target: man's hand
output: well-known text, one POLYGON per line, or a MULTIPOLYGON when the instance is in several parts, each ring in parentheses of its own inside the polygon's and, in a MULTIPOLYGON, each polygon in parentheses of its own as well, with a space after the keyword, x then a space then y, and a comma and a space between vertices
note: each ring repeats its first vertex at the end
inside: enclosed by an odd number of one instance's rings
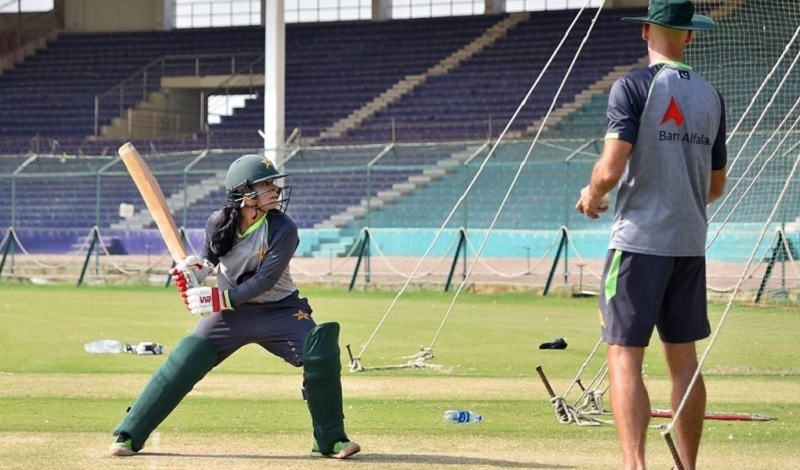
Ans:
POLYGON ((592 192, 589 185, 588 185, 581 189, 581 195, 575 207, 581 213, 592 219, 597 219, 601 213, 608 211, 610 197, 608 193, 599 196, 592 192))
POLYGON ((183 294, 187 308, 192 314, 197 315, 206 316, 213 313, 217 313, 229 308, 226 292, 215 287, 196 287, 186 290, 183 294))
POLYGON ((181 293, 191 288, 200 287, 212 268, 210 262, 194 255, 188 256, 169 271, 176 286, 181 293))

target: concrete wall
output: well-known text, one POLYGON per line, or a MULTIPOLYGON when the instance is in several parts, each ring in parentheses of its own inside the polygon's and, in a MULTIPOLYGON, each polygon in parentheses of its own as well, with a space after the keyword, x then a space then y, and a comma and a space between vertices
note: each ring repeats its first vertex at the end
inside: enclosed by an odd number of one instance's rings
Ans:
POLYGON ((64 0, 64 30, 74 32, 136 31, 149 30, 163 30, 172 27, 166 19, 172 17, 166 9, 171 7, 169 0, 64 0))

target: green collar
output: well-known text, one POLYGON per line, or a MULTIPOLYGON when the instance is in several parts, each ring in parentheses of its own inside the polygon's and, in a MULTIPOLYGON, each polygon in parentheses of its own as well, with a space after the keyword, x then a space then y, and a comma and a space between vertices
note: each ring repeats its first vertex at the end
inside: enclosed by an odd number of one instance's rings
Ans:
POLYGON ((253 224, 243 233, 237 232, 237 237, 242 238, 247 236, 259 228, 261 225, 266 223, 267 219, 267 214, 265 213, 258 221, 253 224))
POLYGON ((662 61, 657 61, 650 65, 665 64, 681 68, 686 68, 684 69, 692 70, 692 67, 682 62, 676 61, 664 60, 660 60, 662 61))

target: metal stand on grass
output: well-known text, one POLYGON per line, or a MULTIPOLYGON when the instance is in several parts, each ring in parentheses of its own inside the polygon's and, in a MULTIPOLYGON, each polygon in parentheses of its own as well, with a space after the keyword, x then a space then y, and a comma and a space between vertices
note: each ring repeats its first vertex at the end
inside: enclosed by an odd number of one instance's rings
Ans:
MULTIPOLYGON (((82 268, 76 287, 80 287, 82 285, 89 262, 90 258, 95 251, 97 246, 100 242, 99 230, 95 225, 91 230, 91 239, 82 268)), ((96 263, 96 271, 97 269, 97 261, 96 263)))
POLYGON ((568 271, 567 272, 568 254, 568 244, 569 238, 568 233, 565 227, 560 228, 561 234, 561 240, 550 270, 547 281, 544 288, 543 293, 544 296, 548 295, 556 269, 563 251, 564 256, 565 276, 565 282, 567 281, 568 271))
POLYGON ((359 254, 349 286, 349 291, 353 290, 361 264, 362 260, 365 260, 365 283, 369 285, 371 276, 370 257, 370 252, 369 248, 370 244, 370 234, 368 230, 365 230, 363 239, 360 242, 359 254))
POLYGON ((458 260, 460 254, 463 255, 464 262, 466 262, 466 231, 462 227, 459 231, 459 239, 458 244, 456 248, 455 253, 450 269, 445 286, 444 291, 449 292, 457 264, 458 260))
POLYGON ((785 271, 784 267, 786 261, 791 259, 792 254, 790 252, 791 248, 791 243, 785 236, 783 230, 777 230, 777 239, 775 244, 771 251, 768 263, 766 268, 765 273, 759 286, 754 302, 759 304, 761 300, 776 263, 778 260, 781 264, 781 287, 780 292, 786 294, 785 271))
MULTIPOLYGON (((359 241, 358 256, 349 286, 349 291, 352 291, 356 282, 362 261, 365 261, 366 266, 365 271, 365 282, 369 285, 371 272, 369 263, 370 257, 370 238, 369 231, 364 231, 364 237, 359 241)), ((463 228, 459 230, 459 239, 445 285, 444 291, 449 293, 458 263, 459 257, 462 256, 465 264, 466 262, 466 249, 467 243, 466 236, 466 232, 463 228)))
MULTIPOLYGON (((3 269, 9 252, 11 253, 13 261, 13 257, 14 252, 13 247, 16 243, 16 240, 14 236, 14 231, 13 227, 9 227, 9 228, 6 232, 4 239, 5 242, 2 247, 2 260, 0 260, 0 276, 2 276, 3 269)), ((12 274, 13 272, 13 262, 12 263, 12 274)))

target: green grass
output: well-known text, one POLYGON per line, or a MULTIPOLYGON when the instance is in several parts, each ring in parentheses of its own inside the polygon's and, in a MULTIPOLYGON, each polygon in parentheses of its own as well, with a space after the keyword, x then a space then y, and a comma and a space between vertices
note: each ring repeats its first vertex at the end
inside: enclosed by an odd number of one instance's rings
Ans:
MULTIPOLYGON (((596 299, 572 299, 528 293, 486 294, 462 293, 433 346, 433 363, 449 369, 446 373, 429 369, 378 370, 348 373, 345 344, 357 355, 372 334, 376 334, 362 356, 362 365, 372 367, 406 363, 404 358, 431 344, 451 303, 453 293, 411 292, 402 297, 376 333, 375 329, 394 299, 394 292, 347 292, 343 290, 303 289, 313 305, 316 322, 340 321, 346 422, 350 434, 365 447, 359 458, 371 468, 616 468, 620 464, 614 426, 583 427, 559 424, 534 368, 542 365, 556 392, 562 394, 600 338, 596 299), (484 414, 484 422, 470 426, 449 425, 440 421, 443 409, 468 408, 484 414), (570 346, 564 350, 539 350, 539 344, 563 336, 570 346), (481 451, 490 442, 495 459, 481 451)), ((238 468, 257 468, 266 464, 282 468, 307 468, 327 464, 304 459, 310 440, 309 418, 299 394, 301 371, 251 345, 241 350, 207 376, 159 428, 158 442, 147 442, 152 454, 125 460, 104 457, 110 434, 151 374, 167 356, 91 355, 83 351, 83 343, 107 337, 128 342, 156 341, 166 346, 167 353, 195 324, 173 289, 154 287, 88 287, 0 284, 0 440, 0 460, 5 468, 142 468, 144 457, 150 467, 203 469, 228 463, 238 468), (58 458, 40 452, 59 443, 66 449, 52 450, 58 458), (263 436, 280 445, 263 448, 263 436)), ((730 313, 704 367, 709 393, 709 411, 757 413, 779 418, 769 422, 707 421, 701 453, 702 468, 790 468, 800 464, 800 454, 794 444, 800 431, 795 409, 800 399, 794 393, 800 383, 800 358, 796 339, 800 324, 800 310, 736 306, 730 313)), ((654 407, 666 408, 669 380, 657 338, 646 355, 646 377, 654 407)), ((659 468, 669 465, 670 457, 656 429, 648 441, 648 459, 659 468)), ((602 346, 581 378, 587 384, 603 362, 602 346)), ((712 327, 717 327, 725 305, 711 305, 712 327)), ((701 354, 709 341, 698 343, 701 354)))

